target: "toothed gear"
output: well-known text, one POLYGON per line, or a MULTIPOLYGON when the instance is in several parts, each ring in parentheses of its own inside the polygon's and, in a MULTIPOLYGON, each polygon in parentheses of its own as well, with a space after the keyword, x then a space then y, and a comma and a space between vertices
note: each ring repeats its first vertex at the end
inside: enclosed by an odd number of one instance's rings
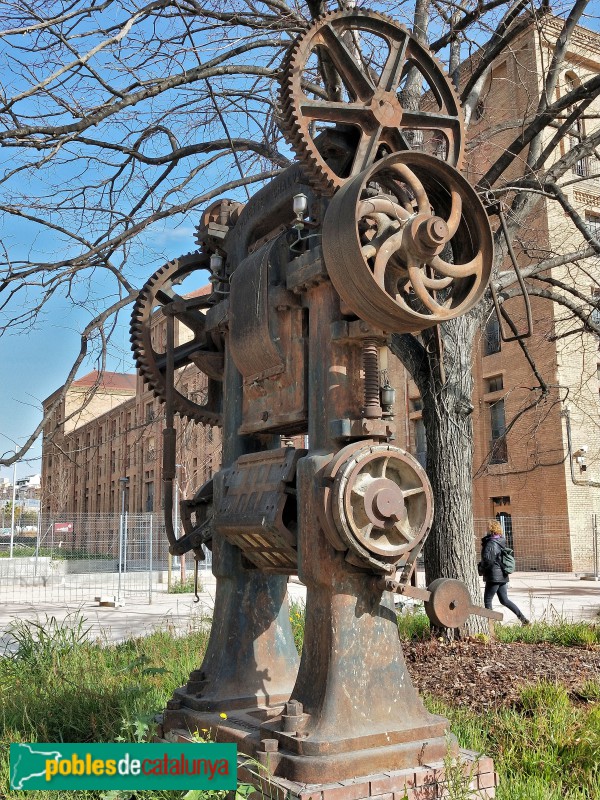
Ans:
MULTIPOLYGON (((384 155, 404 150, 421 149, 428 132, 432 153, 458 169, 462 169, 464 154, 464 119, 459 98, 441 63, 403 27, 379 12, 350 10, 329 13, 316 20, 310 28, 298 36, 284 57, 280 85, 280 114, 284 136, 304 166, 308 179, 318 191, 330 196, 350 178, 361 172, 384 155), (335 124, 345 136, 354 128, 355 145, 351 163, 335 171, 331 157, 327 163, 310 129, 318 122, 335 124), (301 80, 315 48, 319 49, 318 59, 332 62, 324 68, 334 69, 341 82, 337 98, 315 99, 307 97, 301 80), (430 89, 423 97, 432 109, 412 111, 403 107, 399 89, 412 65, 420 71, 430 89), (361 51, 361 64, 355 56, 360 46, 360 34, 379 37, 387 44, 388 54, 379 71, 366 62, 361 51), (341 92, 342 84, 346 91, 344 97, 341 92)), ((326 137, 321 150, 328 145, 326 137)))
MULTIPOLYGON (((157 305, 165 305, 175 299, 172 287, 180 282, 195 270, 207 268, 207 255, 195 252, 182 256, 166 264, 154 273, 142 288, 134 305, 130 327, 130 337, 136 365, 144 381, 152 389, 154 396, 165 402, 166 392, 164 366, 166 359, 165 353, 156 352, 152 343, 152 314, 157 305)), ((184 417, 197 422, 214 426, 221 425, 221 416, 210 395, 205 405, 201 405, 182 394, 175 388, 173 392, 173 400, 174 410, 184 417)), ((188 357, 194 350, 194 344, 199 351, 205 342, 201 311, 187 313, 187 325, 194 335, 191 341, 185 343, 185 350, 175 362, 175 367, 180 368, 193 361, 188 357), (197 315, 198 325, 193 327, 194 315, 197 315)))

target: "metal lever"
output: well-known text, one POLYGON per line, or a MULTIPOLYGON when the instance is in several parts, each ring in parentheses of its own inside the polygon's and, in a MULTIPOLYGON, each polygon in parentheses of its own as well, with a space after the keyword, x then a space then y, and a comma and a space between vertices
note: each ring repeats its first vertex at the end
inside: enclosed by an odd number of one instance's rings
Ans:
POLYGON ((489 215, 496 214, 499 218, 508 251, 522 294, 525 306, 527 325, 526 332, 509 336, 505 335, 502 324, 502 317, 508 321, 509 325, 515 330, 517 330, 506 310, 500 306, 497 292, 492 282, 490 282, 490 290, 500 328, 500 335, 503 342, 517 341, 531 337, 533 330, 533 324, 530 300, 524 280, 517 262, 510 238, 502 203, 494 200, 488 200, 489 204, 487 210, 489 215))
POLYGON ((380 577, 377 584, 380 589, 423 601, 425 605, 425 610, 431 622, 441 627, 456 628, 461 627, 469 615, 473 614, 497 621, 502 621, 503 617, 502 613, 478 606, 473 604, 468 590, 465 584, 455 579, 439 579, 434 581, 427 590, 390 579, 380 577))

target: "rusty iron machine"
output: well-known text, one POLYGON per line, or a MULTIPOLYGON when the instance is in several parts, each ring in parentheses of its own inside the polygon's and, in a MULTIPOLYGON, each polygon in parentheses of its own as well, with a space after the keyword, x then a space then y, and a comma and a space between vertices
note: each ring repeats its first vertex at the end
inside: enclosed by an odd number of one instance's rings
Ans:
POLYGON ((386 379, 391 333, 422 331, 466 312, 478 301, 488 284, 493 256, 492 234, 485 209, 460 169, 464 150, 463 119, 455 91, 436 59, 403 27, 377 12, 351 10, 327 14, 296 38, 282 65, 280 123, 298 159, 243 205, 230 199, 216 201, 204 212, 198 231, 199 250, 166 264, 143 286, 132 316, 132 342, 138 369, 166 407, 163 474, 167 530, 171 554, 202 553, 202 544, 211 546, 216 590, 212 629, 203 662, 168 704, 163 721, 164 736, 179 730, 211 729, 268 765, 272 775, 303 783, 324 783, 443 758, 448 748, 446 719, 427 713, 407 674, 397 631, 393 591, 423 599, 430 618, 439 626, 460 627, 470 612, 498 616, 473 606, 465 585, 455 580, 438 580, 426 590, 412 587, 409 578, 431 525, 433 509, 431 485, 416 458, 394 444, 394 392, 386 379), (177 539, 172 520, 175 449, 174 412, 203 425, 222 426, 222 469, 181 507, 185 534, 177 539), (296 573, 307 587, 304 644, 299 665, 289 618, 287 580, 296 573), (175 287, 207 268, 211 273, 212 291, 178 294, 175 287), (203 392, 184 391, 190 363, 208 377, 203 392), (156 313, 163 315, 166 340, 157 335, 156 313), (302 436, 306 449, 290 447, 291 438, 302 436), (421 86, 416 104, 411 87, 421 86))

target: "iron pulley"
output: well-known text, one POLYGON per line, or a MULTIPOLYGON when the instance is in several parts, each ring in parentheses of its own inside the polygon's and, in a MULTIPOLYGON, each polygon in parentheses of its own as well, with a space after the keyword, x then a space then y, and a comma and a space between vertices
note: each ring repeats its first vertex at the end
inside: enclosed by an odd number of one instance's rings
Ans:
POLYGON ((415 549, 420 550, 431 525, 433 513, 433 501, 431 488, 425 472, 417 460, 402 449, 386 444, 362 441, 347 446, 337 453, 324 474, 323 520, 328 538, 336 549, 349 551, 353 561, 378 572, 393 572, 398 563, 407 560, 415 549))
POLYGON ((329 276, 342 299, 359 318, 388 332, 417 332, 466 313, 481 297, 488 284, 493 262, 493 238, 486 212, 477 194, 457 170, 436 158, 422 153, 404 152, 388 156, 345 183, 330 202, 323 224, 323 253, 329 276))

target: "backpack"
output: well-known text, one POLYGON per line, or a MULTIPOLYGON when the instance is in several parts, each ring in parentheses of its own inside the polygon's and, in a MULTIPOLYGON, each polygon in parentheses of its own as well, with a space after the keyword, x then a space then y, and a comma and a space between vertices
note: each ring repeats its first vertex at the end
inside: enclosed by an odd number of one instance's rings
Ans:
POLYGON ((501 550, 500 559, 500 564, 503 571, 506 575, 513 573, 515 571, 516 565, 514 555, 514 551, 510 548, 504 546, 501 550))

